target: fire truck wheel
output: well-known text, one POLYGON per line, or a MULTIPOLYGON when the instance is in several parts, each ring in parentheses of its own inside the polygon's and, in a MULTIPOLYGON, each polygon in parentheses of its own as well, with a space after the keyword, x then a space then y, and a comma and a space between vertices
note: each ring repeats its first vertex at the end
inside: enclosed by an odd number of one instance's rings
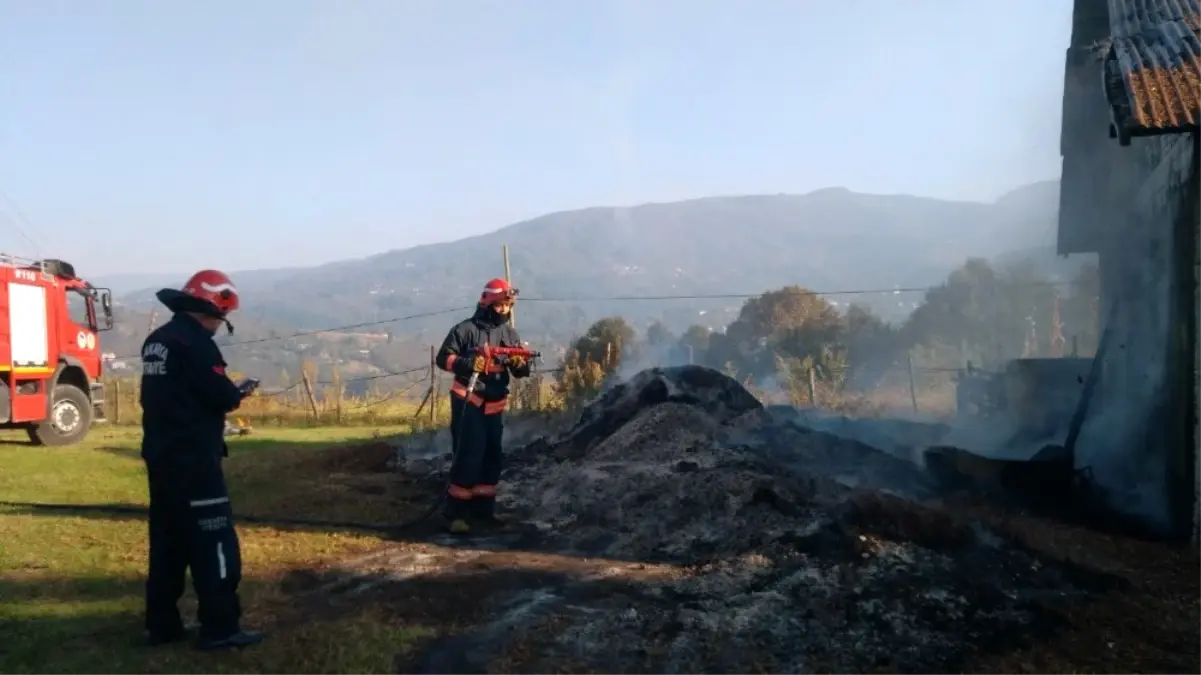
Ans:
POLYGON ((87 434, 92 422, 92 405, 85 393, 74 385, 58 384, 54 389, 54 398, 49 417, 46 421, 33 425, 28 431, 30 440, 36 445, 51 446, 65 446, 79 441, 87 434))

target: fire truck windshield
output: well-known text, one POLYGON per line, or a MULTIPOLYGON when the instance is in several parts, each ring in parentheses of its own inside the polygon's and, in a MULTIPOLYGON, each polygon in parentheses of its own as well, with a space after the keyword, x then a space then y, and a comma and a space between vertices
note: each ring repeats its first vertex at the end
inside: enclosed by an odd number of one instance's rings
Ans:
POLYGON ((91 290, 91 309, 93 318, 99 316, 100 320, 93 330, 104 331, 112 329, 114 324, 113 318, 112 307, 111 290, 106 288, 93 288, 91 290), (96 310, 96 304, 98 303, 101 311, 98 316, 96 310))
POLYGON ((111 296, 109 289, 99 289, 83 285, 77 285, 68 287, 67 298, 67 309, 70 320, 78 326, 86 327, 93 331, 106 331, 113 327, 111 296))
POLYGON ((96 331, 91 296, 82 288, 74 287, 69 289, 66 295, 67 311, 70 321, 77 326, 86 327, 96 331))

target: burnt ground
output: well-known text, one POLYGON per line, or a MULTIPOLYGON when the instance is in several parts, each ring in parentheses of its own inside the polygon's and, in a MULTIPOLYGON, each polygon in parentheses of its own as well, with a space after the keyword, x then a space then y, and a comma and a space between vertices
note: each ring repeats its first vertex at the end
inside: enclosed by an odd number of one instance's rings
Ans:
MULTIPOLYGON (((783 409, 765 409, 732 380, 710 370, 689 367, 646 371, 595 402, 573 427, 547 439, 514 427, 502 500, 516 521, 503 530, 460 539, 436 533, 433 522, 401 533, 394 544, 319 573, 297 573, 283 583, 297 600, 327 614, 370 602, 384 607, 397 621, 434 627, 435 638, 396 662, 397 672, 1194 672, 1199 664, 1198 556, 1192 551, 1105 534, 1000 507, 993 501, 949 496, 902 449, 889 452, 804 426, 783 409)), ((409 446, 399 463, 401 489, 418 494, 436 489, 442 445, 432 451, 409 446)))

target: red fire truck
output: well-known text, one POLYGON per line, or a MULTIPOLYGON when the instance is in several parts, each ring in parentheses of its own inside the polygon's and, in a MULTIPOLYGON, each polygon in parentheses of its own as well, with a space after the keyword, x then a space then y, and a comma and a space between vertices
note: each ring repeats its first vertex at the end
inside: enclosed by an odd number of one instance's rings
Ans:
POLYGON ((0 254, 0 428, 25 428, 34 444, 52 446, 68 445, 83 440, 93 423, 105 421, 101 350, 96 334, 113 327, 111 291, 97 288, 77 277, 73 266, 61 260, 32 260, 0 254))

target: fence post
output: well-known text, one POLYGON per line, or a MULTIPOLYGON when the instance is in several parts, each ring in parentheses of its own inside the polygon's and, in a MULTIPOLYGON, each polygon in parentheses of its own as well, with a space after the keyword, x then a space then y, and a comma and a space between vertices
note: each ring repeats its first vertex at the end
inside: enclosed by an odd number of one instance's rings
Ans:
POLYGON ((414 422, 418 422, 425 407, 432 397, 432 390, 428 388, 427 389, 426 393, 421 402, 414 416, 414 422))
POLYGON ((814 367, 810 366, 808 370, 808 388, 811 407, 817 408, 818 404, 816 398, 816 380, 814 367))
POLYGON ((429 399, 430 397, 429 420, 432 427, 436 422, 436 398, 437 382, 436 377, 437 373, 436 358, 436 350, 434 345, 430 345, 430 364, 429 387, 429 399))
POLYGON ((114 379, 113 384, 112 411, 112 423, 115 425, 120 423, 120 402, 121 394, 120 379, 114 379))
POLYGON ((311 381, 306 370, 302 368, 301 373, 305 396, 307 397, 313 416, 314 422, 319 422, 319 414, 314 392, 311 381))
POLYGON ((333 374, 333 385, 335 392, 335 408, 336 424, 341 426, 344 422, 343 405, 343 399, 344 387, 340 375, 340 370, 335 366, 333 374))
POLYGON ((918 405, 916 396, 915 379, 915 374, 911 350, 907 355, 909 386, 913 411, 914 413, 918 413, 918 405))
POLYGON ((299 365, 300 386, 296 387, 294 396, 296 405, 303 409, 304 407, 304 388, 303 384, 306 380, 305 369, 305 363, 302 358, 299 365))
POLYGON ((431 413, 431 422, 436 424, 438 419, 438 413, 437 408, 440 398, 439 383, 436 374, 435 377, 434 384, 431 393, 430 399, 431 413))

